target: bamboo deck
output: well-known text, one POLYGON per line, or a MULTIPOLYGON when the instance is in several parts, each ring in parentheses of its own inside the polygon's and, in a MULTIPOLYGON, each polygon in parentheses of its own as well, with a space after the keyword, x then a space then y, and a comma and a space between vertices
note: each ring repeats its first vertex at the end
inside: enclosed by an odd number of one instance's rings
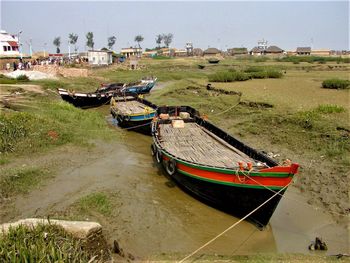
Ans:
POLYGON ((126 101, 118 100, 113 108, 116 111, 121 114, 125 115, 136 114, 145 113, 146 109, 147 107, 148 109, 148 113, 155 111, 153 109, 149 109, 149 107, 136 100, 126 101))
POLYGON ((171 124, 161 124, 160 127, 161 143, 162 147, 175 156, 182 159, 205 165, 229 168, 237 167, 237 163, 241 161, 246 163, 250 162, 255 165, 256 161, 237 149, 230 145, 226 142, 209 131, 205 129, 196 123, 185 123, 185 128, 173 128, 171 124))

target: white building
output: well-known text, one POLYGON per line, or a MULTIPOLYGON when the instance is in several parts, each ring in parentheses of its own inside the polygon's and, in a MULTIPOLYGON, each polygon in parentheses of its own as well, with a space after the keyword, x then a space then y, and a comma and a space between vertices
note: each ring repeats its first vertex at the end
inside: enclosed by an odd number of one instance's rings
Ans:
POLYGON ((127 58, 132 57, 130 56, 134 56, 141 57, 142 53, 142 48, 135 47, 132 47, 128 48, 122 48, 120 54, 126 57, 127 58))
POLYGON ((90 65, 109 65, 113 63, 112 52, 113 51, 106 51, 100 50, 102 51, 94 50, 89 50, 88 53, 88 60, 90 65))
POLYGON ((19 50, 18 37, 10 34, 3 30, 1 30, 0 33, 0 56, 3 57, 17 57, 20 55, 19 50))

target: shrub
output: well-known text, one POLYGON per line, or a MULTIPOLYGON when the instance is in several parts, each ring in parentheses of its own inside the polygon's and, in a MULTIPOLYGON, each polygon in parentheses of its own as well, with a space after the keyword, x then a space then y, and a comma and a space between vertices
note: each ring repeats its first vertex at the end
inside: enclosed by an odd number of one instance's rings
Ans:
POLYGON ((258 72, 264 71, 264 67, 256 66, 251 66, 247 68, 243 71, 247 73, 258 72))
POLYGON ((267 78, 281 78, 283 75, 281 71, 273 70, 269 70, 267 71, 266 72, 267 78))
POLYGON ((241 72, 229 71, 221 71, 214 74, 208 76, 210 82, 226 82, 241 81, 245 81, 249 79, 250 79, 250 75, 246 73, 241 72))
POLYGON ((250 74, 251 78, 256 79, 261 79, 268 78, 267 72, 265 71, 260 71, 258 72, 251 72, 250 74))
POLYGON ((26 82, 30 80, 29 79, 28 76, 23 74, 24 75, 20 75, 16 78, 19 82, 20 81, 26 82))
POLYGON ((322 82, 322 88, 335 89, 349 89, 350 87, 350 82, 349 80, 337 79, 328 79, 322 82))

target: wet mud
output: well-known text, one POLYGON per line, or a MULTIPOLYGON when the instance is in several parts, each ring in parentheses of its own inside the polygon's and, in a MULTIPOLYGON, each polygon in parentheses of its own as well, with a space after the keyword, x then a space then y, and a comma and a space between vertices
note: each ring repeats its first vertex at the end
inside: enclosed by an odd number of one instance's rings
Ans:
MULTIPOLYGON (((46 162, 54 160, 57 170, 55 177, 37 189, 24 196, 20 196, 13 200, 12 213, 1 214, 0 223, 28 217, 43 216, 67 209, 80 198, 90 193, 107 191, 115 194, 117 200, 113 205, 113 216, 100 219, 111 245, 115 239, 124 250, 138 257, 146 258, 165 253, 190 253, 235 223, 238 219, 202 203, 185 193, 166 177, 154 161, 150 151, 151 137, 130 131, 122 131, 121 140, 106 142, 94 142, 96 146, 92 149, 83 151, 69 148, 58 152, 46 162)), ((346 224, 336 224, 332 218, 308 205, 296 188, 290 187, 280 203, 267 228, 262 232, 249 222, 243 222, 205 248, 199 253, 231 255, 238 255, 264 253, 309 253, 308 246, 316 236, 321 236, 328 246, 327 254, 349 253, 349 231, 346 224)), ((107 116, 107 121, 113 125, 111 118, 107 116)), ((121 128, 113 127, 111 131, 121 128)))

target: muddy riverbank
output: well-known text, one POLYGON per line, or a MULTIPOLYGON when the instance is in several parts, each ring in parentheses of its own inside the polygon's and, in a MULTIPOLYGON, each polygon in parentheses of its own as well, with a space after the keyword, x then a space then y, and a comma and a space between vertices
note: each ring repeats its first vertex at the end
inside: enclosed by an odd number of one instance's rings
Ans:
MULTIPOLYGON (((54 177, 24 196, 20 196, 1 204, 0 223, 28 217, 65 216, 75 202, 86 195, 96 192, 104 192, 113 194, 112 213, 110 217, 94 214, 84 219, 100 222, 110 243, 116 240, 125 251, 143 259, 164 253, 189 253, 196 249, 237 221, 238 219, 219 211, 200 202, 185 193, 165 177, 161 169, 155 164, 150 153, 151 137, 128 131, 122 131, 113 126, 111 132, 121 132, 121 140, 108 142, 94 141, 94 147, 84 148, 65 146, 48 153, 16 160, 18 165, 51 167, 54 177)), ((316 236, 321 236, 328 244, 328 254, 349 253, 348 231, 346 223, 337 223, 327 214, 308 205, 305 199, 293 185, 288 190, 272 218, 269 226, 264 231, 260 231, 250 223, 243 222, 200 252, 208 254, 237 255, 264 253, 302 253, 309 254, 307 247, 316 236)), ((109 123, 113 123, 109 117, 106 118, 109 123)))

